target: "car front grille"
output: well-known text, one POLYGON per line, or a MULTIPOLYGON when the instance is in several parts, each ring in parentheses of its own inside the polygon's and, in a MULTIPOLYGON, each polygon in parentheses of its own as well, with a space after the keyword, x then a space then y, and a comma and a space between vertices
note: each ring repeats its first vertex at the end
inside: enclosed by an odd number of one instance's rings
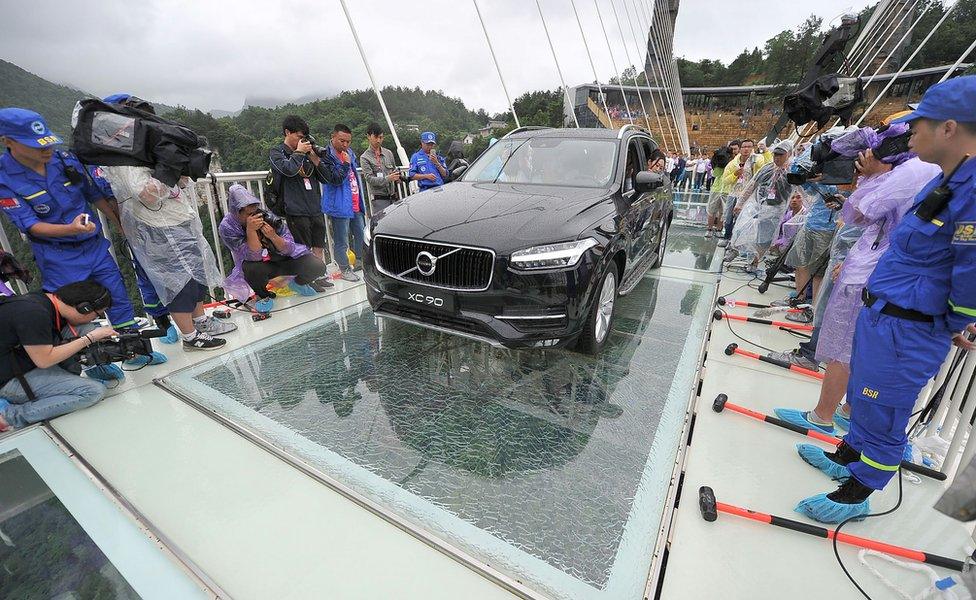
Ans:
POLYGON ((494 259, 494 254, 491 250, 465 247, 449 244, 382 236, 376 236, 373 243, 375 260, 378 270, 387 275, 397 279, 446 289, 462 291, 482 291, 487 289, 491 282, 494 259), (424 251, 437 259, 434 271, 429 276, 421 273, 417 266, 417 256, 424 251))

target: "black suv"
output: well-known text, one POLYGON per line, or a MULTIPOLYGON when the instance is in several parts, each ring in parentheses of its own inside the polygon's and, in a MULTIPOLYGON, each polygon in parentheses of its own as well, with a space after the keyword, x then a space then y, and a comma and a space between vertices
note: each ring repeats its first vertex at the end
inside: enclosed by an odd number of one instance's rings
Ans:
POLYGON ((657 146, 645 130, 630 125, 619 130, 526 128, 514 131, 490 147, 453 183, 412 196, 380 213, 367 227, 364 267, 368 298, 377 315, 508 347, 547 347, 575 343, 578 350, 589 353, 600 352, 610 334, 616 298, 634 289, 648 269, 660 266, 673 213, 671 185, 665 174, 644 170, 657 146))

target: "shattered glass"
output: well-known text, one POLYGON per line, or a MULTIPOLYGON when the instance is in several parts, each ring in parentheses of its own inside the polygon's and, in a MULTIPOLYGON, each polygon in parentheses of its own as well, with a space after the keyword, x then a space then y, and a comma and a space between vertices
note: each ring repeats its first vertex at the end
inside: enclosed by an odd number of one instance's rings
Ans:
POLYGON ((407 519, 542 592, 563 598, 604 597, 612 591, 643 592, 714 292, 714 285, 650 276, 618 302, 612 334, 603 353, 595 358, 564 350, 507 350, 393 321, 377 320, 365 302, 171 375, 164 384, 245 427, 407 519))

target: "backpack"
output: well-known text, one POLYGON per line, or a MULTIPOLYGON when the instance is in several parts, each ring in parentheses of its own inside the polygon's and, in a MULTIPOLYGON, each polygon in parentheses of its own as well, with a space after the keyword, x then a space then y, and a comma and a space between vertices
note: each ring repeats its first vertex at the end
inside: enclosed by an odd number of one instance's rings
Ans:
POLYGON ((285 211, 284 200, 282 192, 282 176, 273 168, 268 171, 265 181, 264 196, 266 207, 272 212, 278 215, 285 215, 285 211))

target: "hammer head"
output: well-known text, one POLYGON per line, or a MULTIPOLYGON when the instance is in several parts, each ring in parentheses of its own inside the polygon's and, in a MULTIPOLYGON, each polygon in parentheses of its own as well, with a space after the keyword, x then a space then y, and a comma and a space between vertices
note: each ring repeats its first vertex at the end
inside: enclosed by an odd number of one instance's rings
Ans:
POLYGON ((739 346, 735 343, 730 343, 726 348, 724 351, 725 354, 729 356, 733 355, 738 347, 739 346))
POLYGON ((723 393, 719 393, 715 399, 712 406, 713 410, 718 413, 722 412, 728 400, 728 396, 723 393))
POLYGON ((723 296, 722 296, 717 299, 717 304, 720 306, 724 306, 726 303, 726 298, 723 296))
POLYGON ((718 309, 716 309, 713 313, 713 319, 718 321, 722 319, 723 318, 723 314, 722 310, 718 309))
POLYGON ((703 518, 709 522, 713 522, 717 520, 717 510, 716 499, 712 488, 703 485, 699 490, 699 507, 703 518))

